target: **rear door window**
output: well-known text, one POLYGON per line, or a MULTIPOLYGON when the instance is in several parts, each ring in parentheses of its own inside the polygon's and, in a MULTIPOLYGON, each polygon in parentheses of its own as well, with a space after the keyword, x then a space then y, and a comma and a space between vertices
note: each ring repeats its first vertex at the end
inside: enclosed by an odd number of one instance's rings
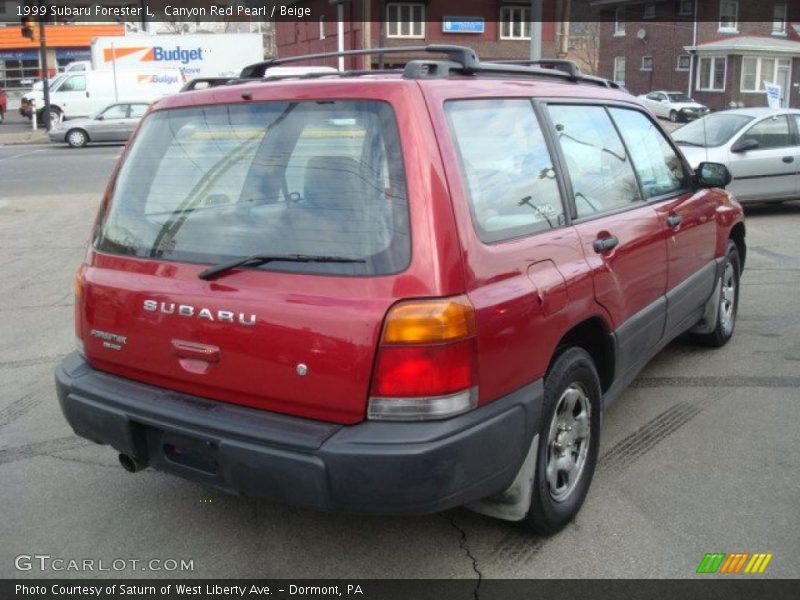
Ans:
POLYGON ((445 109, 458 152, 474 223, 480 239, 485 242, 493 242, 552 229, 564 224, 565 220, 563 206, 552 160, 530 100, 522 99, 484 99, 447 102, 445 109))
POLYGON ((550 105, 548 109, 555 129, 555 133, 563 155, 572 185, 578 218, 589 217, 602 213, 623 208, 641 200, 638 184, 631 161, 619 136, 605 108, 600 106, 572 105, 550 105))
POLYGON ((406 188, 399 135, 393 111, 387 103, 372 101, 308 101, 201 107, 158 111, 147 117, 119 175, 111 205, 96 242, 98 250, 138 257, 187 262, 214 263, 255 254, 320 255, 365 260, 362 264, 269 262, 264 269, 360 275, 388 274, 402 271, 411 260, 406 188))

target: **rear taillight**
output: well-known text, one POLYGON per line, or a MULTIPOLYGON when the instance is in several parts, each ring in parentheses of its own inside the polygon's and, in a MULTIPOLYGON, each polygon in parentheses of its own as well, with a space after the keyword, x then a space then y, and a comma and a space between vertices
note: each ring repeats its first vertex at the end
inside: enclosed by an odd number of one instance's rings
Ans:
POLYGON ((465 296, 451 298, 403 302, 393 307, 387 315, 378 352, 368 409, 368 418, 376 420, 424 420, 445 418, 471 410, 477 405, 477 373, 476 330, 474 310, 465 296))
POLYGON ((76 347, 81 355, 85 355, 84 348, 84 344, 82 338, 82 310, 85 292, 85 276, 86 264, 81 264, 76 274, 74 282, 75 305, 74 308, 74 320, 76 347))

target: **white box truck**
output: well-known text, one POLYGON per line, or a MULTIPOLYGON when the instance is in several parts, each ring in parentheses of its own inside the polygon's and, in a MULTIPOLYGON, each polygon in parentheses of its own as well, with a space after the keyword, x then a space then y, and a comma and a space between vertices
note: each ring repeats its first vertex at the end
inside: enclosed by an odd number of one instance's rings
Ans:
POLYGON ((257 33, 229 34, 153 35, 130 35, 119 37, 99 37, 94 39, 91 46, 93 70, 110 70, 114 60, 118 70, 151 67, 180 69, 188 80, 198 77, 212 77, 237 76, 245 65, 263 60, 264 55, 262 35, 257 33))
MULTIPOLYGON (((184 83, 183 73, 176 69, 152 69, 126 70, 119 69, 115 71, 89 71, 63 74, 53 86, 50 92, 51 112, 51 122, 57 122, 64 118, 75 118, 93 115, 113 102, 153 102, 165 96, 179 92, 184 83)), ((26 116, 30 117, 35 107, 40 120, 44 104, 43 91, 30 91, 23 97, 20 110, 26 116)))

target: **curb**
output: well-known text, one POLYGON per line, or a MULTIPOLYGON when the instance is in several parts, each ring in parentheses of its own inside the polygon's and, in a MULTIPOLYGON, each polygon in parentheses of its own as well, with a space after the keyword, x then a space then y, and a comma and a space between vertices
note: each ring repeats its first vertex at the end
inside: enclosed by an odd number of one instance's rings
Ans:
POLYGON ((9 145, 49 144, 49 139, 45 132, 36 132, 38 133, 16 134, 0 134, 0 146, 9 145))

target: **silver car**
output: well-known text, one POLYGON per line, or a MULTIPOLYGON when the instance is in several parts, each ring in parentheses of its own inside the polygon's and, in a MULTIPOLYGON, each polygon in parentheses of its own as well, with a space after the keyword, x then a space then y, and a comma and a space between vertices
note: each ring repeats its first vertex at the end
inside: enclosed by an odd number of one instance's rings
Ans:
POLYGON ((127 140, 149 107, 148 103, 126 103, 122 102, 110 105, 91 117, 62 121, 49 131, 49 139, 53 142, 65 143, 74 148, 82 147, 91 142, 118 142, 127 140))
POLYGON ((772 201, 779 202, 800 198, 800 110, 791 109, 748 108, 730 110, 714 113, 692 122, 674 131, 672 135, 693 167, 704 161, 726 164, 733 178, 727 189, 742 203, 772 201))

